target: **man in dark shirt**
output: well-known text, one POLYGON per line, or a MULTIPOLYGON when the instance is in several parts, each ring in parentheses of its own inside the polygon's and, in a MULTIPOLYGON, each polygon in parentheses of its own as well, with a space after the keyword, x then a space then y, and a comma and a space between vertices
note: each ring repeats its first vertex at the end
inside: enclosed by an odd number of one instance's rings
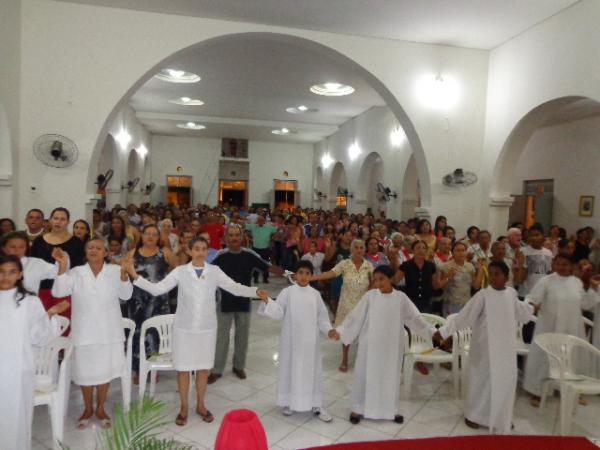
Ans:
POLYGON ((591 251, 590 244, 591 240, 591 236, 588 232, 587 228, 582 228, 577 231, 576 235, 577 239, 575 243, 575 249, 572 258, 573 262, 578 262, 583 259, 588 259, 589 255, 591 251))
MULTIPOLYGON (((214 367, 208 379, 210 385, 222 376, 226 364, 229 344, 231 325, 235 322, 235 330, 233 364, 233 372, 240 379, 246 379, 245 366, 248 344, 251 307, 250 299, 233 295, 220 289, 221 298, 217 308, 218 327, 214 367)), ((252 250, 242 247, 242 230, 240 226, 235 224, 230 224, 226 230, 227 247, 217 253, 212 263, 220 267, 230 278, 239 283, 249 286, 251 282, 253 270, 269 271, 277 275, 282 275, 284 270, 279 267, 270 265, 252 250)))

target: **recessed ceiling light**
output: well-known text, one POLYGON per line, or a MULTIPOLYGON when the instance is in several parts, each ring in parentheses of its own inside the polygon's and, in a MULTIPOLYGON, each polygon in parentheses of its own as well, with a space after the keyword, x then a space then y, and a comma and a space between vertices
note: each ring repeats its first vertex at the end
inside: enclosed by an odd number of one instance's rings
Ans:
POLYGON ((175 83, 195 83, 200 81, 201 77, 195 73, 187 72, 182 70, 170 69, 164 69, 154 76, 156 78, 165 81, 175 83))
POLYGON ((195 122, 189 121, 190 122, 176 124, 178 128, 193 130, 201 130, 206 128, 205 126, 200 124, 196 124, 195 122))
POLYGON ((318 112, 318 109, 314 108, 310 108, 304 105, 299 105, 301 106, 294 107, 290 107, 286 108, 287 113, 297 114, 310 113, 314 113, 318 112))
POLYGON ((284 128, 273 130, 272 131, 273 134, 280 135, 296 134, 296 132, 294 131, 289 130, 289 129, 284 127, 284 128))
POLYGON ((204 102, 198 99, 194 99, 189 97, 181 97, 174 99, 170 99, 169 102, 174 104, 186 106, 199 106, 204 105, 204 102))
POLYGON ((326 83, 313 85, 310 89, 311 92, 318 95, 329 96, 343 96, 352 94, 355 90, 352 86, 331 82, 326 83))

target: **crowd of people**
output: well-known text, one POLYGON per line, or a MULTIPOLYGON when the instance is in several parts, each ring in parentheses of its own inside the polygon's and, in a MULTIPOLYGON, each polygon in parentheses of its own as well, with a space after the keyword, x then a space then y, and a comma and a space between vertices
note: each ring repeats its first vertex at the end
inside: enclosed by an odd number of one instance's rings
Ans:
MULTIPOLYGON (((401 221, 368 212, 360 214, 305 208, 291 210, 227 208, 199 205, 193 208, 145 204, 94 210, 92 222, 71 219, 68 209, 58 206, 47 216, 39 208, 28 211, 21 232, 11 218, 0 219, 0 293, 2 316, 0 356, 21 366, 2 369, 5 382, 0 389, 0 429, 11 443, 7 448, 23 449, 30 436, 34 376, 23 380, 21 374, 33 370, 33 345, 42 345, 58 333, 56 314, 70 318, 73 347, 73 381, 81 387, 85 408, 76 426, 84 429, 95 415, 103 427, 112 426, 105 405, 110 381, 124 373, 122 316, 136 322, 133 353, 133 383, 139 383, 139 335, 143 321, 158 315, 174 313, 173 356, 181 403, 176 424, 187 424, 190 372, 196 373, 197 412, 207 423, 215 419, 203 401, 207 386, 221 379, 228 359, 230 331, 234 324, 233 374, 245 380, 252 297, 262 299, 257 313, 282 321, 278 403, 286 415, 309 410, 326 423, 333 419, 321 405, 322 392, 319 332, 343 343, 339 371, 349 371, 349 346, 358 341, 350 421, 357 424, 361 418, 403 420, 396 408, 404 350, 405 328, 442 346, 454 331, 470 326, 474 332, 471 361, 484 362, 472 369, 464 414, 469 427, 485 426, 497 432, 510 432, 517 372, 515 343, 517 322, 527 324, 522 331, 527 342, 542 332, 559 332, 586 338, 581 314, 595 318, 596 330, 600 329, 600 241, 591 227, 579 229, 571 236, 555 224, 546 231, 539 225, 512 224, 501 237, 471 225, 463 236, 440 215, 433 224, 424 217, 401 221), (287 276, 289 285, 273 301, 257 282, 269 283, 269 275, 287 276), (453 318, 438 331, 419 314, 430 313, 453 318), (24 405, 21 414, 7 413, 16 404, 24 405)), ((549 370, 545 354, 534 344, 525 365, 524 389, 531 394, 531 405, 538 406, 542 387, 549 370)), ((146 354, 158 351, 158 335, 151 330, 145 337, 146 354)), ((600 333, 594 331, 591 342, 600 347, 600 333)), ((428 367, 420 363, 418 370, 426 376, 428 367)), ((600 366, 587 368, 600 376, 600 366)))

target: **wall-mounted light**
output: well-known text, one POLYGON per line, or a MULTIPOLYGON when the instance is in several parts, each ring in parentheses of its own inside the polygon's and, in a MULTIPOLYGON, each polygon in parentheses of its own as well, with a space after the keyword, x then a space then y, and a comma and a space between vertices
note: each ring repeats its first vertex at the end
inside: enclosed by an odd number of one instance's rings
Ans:
POLYGON ((131 140, 131 136, 127 132, 125 129, 121 129, 119 133, 115 136, 115 138, 120 145, 122 149, 126 149, 128 144, 131 140))
POLYGON ((349 156, 351 160, 355 160, 360 154, 361 153, 361 149, 360 148, 356 142, 355 142, 349 147, 348 152, 349 156))
POLYGON ((398 148, 403 144, 406 139, 406 136, 403 129, 399 126, 398 126, 391 131, 390 136, 391 143, 394 148, 398 148))
POLYGON ((448 75, 436 75, 430 74, 422 77, 418 82, 417 87, 417 92, 420 99, 423 104, 428 107, 447 111, 457 103, 460 95, 460 88, 458 82, 452 77, 448 75))
POLYGON ((321 163, 324 169, 327 169, 334 161, 329 154, 330 153, 326 153, 322 156, 321 161, 321 163))
POLYGON ((148 150, 145 146, 144 144, 141 144, 136 151, 138 151, 137 152, 141 158, 145 158, 148 152, 148 150))

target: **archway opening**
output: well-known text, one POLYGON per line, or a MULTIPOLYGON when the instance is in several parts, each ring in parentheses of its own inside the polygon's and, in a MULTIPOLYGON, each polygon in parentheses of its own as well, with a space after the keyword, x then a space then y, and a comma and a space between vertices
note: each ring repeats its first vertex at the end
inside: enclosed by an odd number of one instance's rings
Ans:
POLYGON ((371 152, 366 157, 360 169, 360 178, 361 183, 359 197, 361 202, 365 203, 367 208, 371 210, 374 215, 379 216, 380 212, 387 212, 387 203, 392 198, 388 195, 393 193, 390 188, 382 183, 383 179, 383 160, 380 154, 376 152, 371 152), (384 193, 386 188, 390 190, 389 194, 384 193))
POLYGON ((338 208, 347 209, 351 193, 347 184, 346 172, 344 166, 341 162, 336 162, 331 173, 329 190, 328 201, 330 206, 338 208))
MULTIPOLYGON (((351 59, 335 50, 314 41, 294 36, 271 33, 241 33, 212 38, 181 50, 160 61, 133 85, 114 108, 106 121, 91 159, 92 163, 96 160, 105 135, 119 111, 129 104, 138 91, 151 80, 154 75, 190 54, 215 55, 229 54, 222 51, 222 46, 232 46, 242 53, 254 47, 276 43, 289 46, 292 59, 295 51, 310 52, 318 58, 335 62, 344 68, 344 72, 360 79, 381 97, 401 125, 407 140, 416 158, 416 166, 421 178, 426 186, 423 190, 424 204, 430 204, 429 177, 426 161, 420 140, 413 125, 404 110, 386 86, 382 83, 366 69, 351 59)), ((193 177, 195 191, 203 198, 207 198, 209 203, 216 200, 210 192, 215 180, 207 180, 210 174, 215 174, 211 158, 205 158, 207 170, 199 170, 193 177)), ((309 202, 314 202, 314 186, 312 181, 315 177, 314 172, 308 181, 302 182, 306 191, 302 196, 304 206, 311 206, 309 202)), ((251 116, 252 108, 243 107, 238 109, 241 113, 237 124, 239 130, 247 126, 247 120, 253 120, 251 116), (244 114, 250 114, 245 117, 240 117, 244 114)), ((167 174, 154 173, 154 169, 165 166, 159 161, 154 161, 151 181, 158 179, 163 185, 167 174)), ((156 125, 157 121, 165 119, 164 116, 150 114, 143 117, 144 125, 152 127, 152 121, 156 125)), ((271 197, 268 193, 262 193, 255 200, 262 205, 271 197)), ((201 113, 191 113, 190 122, 207 117, 201 113)), ((272 81, 277 79, 277 73, 283 65, 272 67, 272 81)), ((265 52, 261 64, 269 64, 269 52, 265 52)), ((202 61, 205 67, 209 66, 210 58, 203 57, 202 61)), ((285 169, 282 173, 289 173, 289 178, 295 180, 292 171, 285 169)), ((259 183, 252 181, 249 188, 252 192, 259 183)), ((180 89, 177 93, 179 99, 186 98, 180 89)), ((367 89, 357 89, 357 95, 361 95, 367 89)), ((189 116, 185 113, 179 114, 179 119, 189 116)), ((218 129, 215 123, 211 123, 210 129, 218 129)), ((328 171, 324 171, 323 177, 327 179, 328 171)), ((325 80, 316 78, 311 83, 325 80)), ((328 124, 320 123, 322 129, 328 124)), ((162 192, 160 184, 156 190, 162 192)), ((89 184, 93 184, 92 175, 89 184)), ((282 126, 280 131, 288 127, 282 126)), ((225 134, 221 138, 230 137, 225 134)), ((157 149, 151 148, 152 153, 157 149)))
POLYGON ((492 198, 505 198, 510 205, 496 221, 499 231, 512 223, 521 222, 527 227, 539 222, 547 231, 551 224, 558 224, 571 233, 584 226, 591 225, 597 215, 594 211, 594 193, 600 192, 600 183, 597 176, 598 147, 600 143, 600 102, 586 97, 571 96, 554 99, 538 106, 525 115, 517 124, 506 141, 495 168, 491 192, 492 198))

